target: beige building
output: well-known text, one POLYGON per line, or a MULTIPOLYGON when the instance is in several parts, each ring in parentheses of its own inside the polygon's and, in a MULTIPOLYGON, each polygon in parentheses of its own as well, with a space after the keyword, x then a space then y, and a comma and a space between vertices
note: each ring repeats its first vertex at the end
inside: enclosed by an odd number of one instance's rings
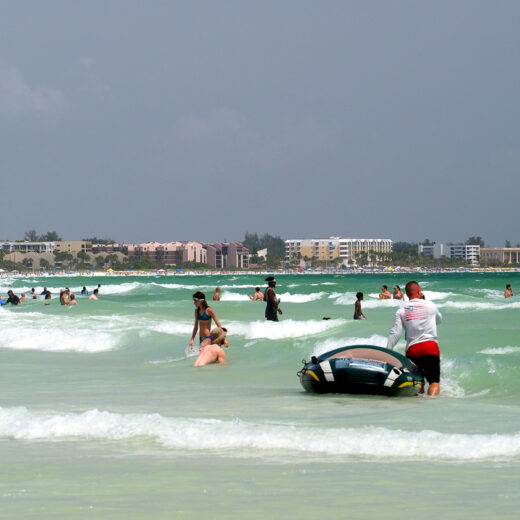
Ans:
POLYGON ((92 243, 89 241, 56 241, 54 251, 57 252, 67 252, 72 254, 76 254, 80 252, 91 253, 92 251, 92 243))
POLYGON ((329 261, 339 258, 340 254, 339 239, 333 238, 327 239, 304 239, 286 240, 285 243, 286 260, 308 260, 313 259, 329 261))
POLYGON ((499 264, 505 264, 520 263, 520 248, 517 247, 513 248, 484 248, 480 247, 480 264, 484 266, 488 265, 499 264))
POLYGON ((29 269, 35 270, 45 267, 43 266, 47 263, 49 266, 54 267, 55 259, 54 254, 49 252, 45 252, 41 253, 33 252, 24 253, 18 252, 13 252, 4 256, 4 260, 23 264, 29 269), (43 265, 40 263, 43 259, 43 265))
POLYGON ((355 263, 360 254, 366 254, 371 261, 381 260, 385 255, 392 253, 393 241, 389 239, 378 239, 330 237, 326 239, 291 239, 285 241, 285 258, 287 261, 312 259, 328 261, 340 260, 344 264, 351 263, 355 263))

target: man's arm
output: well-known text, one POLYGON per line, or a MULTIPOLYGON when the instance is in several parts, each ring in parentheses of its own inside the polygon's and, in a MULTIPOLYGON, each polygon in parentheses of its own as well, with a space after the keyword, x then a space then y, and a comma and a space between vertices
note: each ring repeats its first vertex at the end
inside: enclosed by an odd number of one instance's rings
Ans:
POLYGON ((387 349, 393 350, 395 346, 399 340, 401 336, 403 328, 401 316, 398 310, 395 316, 394 324, 390 332, 387 342, 387 349))
POLYGON ((432 303, 433 306, 434 304, 435 312, 435 316, 436 324, 437 324, 441 323, 442 319, 442 315, 435 304, 432 303))
POLYGON ((278 309, 278 303, 275 296, 274 290, 271 288, 269 288, 268 295, 269 300, 273 305, 276 308, 274 309, 278 309))

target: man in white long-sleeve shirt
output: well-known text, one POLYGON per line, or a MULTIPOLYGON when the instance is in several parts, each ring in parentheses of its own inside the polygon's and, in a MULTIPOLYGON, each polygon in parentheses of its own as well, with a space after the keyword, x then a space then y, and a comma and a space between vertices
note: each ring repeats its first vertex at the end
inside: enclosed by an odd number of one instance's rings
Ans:
POLYGON ((406 284, 406 293, 409 299, 396 313, 394 324, 388 338, 387 348, 393 350, 400 338, 404 327, 406 334, 406 356, 416 364, 423 372, 429 384, 428 395, 435 396, 440 393, 440 354, 437 342, 437 324, 441 322, 442 316, 433 302, 424 300, 419 284, 413 280, 406 284))

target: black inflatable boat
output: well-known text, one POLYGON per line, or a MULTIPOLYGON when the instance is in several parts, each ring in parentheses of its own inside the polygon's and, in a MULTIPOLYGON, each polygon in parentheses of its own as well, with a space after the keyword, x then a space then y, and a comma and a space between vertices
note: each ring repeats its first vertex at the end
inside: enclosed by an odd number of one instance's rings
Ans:
POLYGON ((405 396, 416 395, 420 389, 423 382, 423 375, 414 363, 401 354, 381 347, 368 345, 353 345, 336 349, 323 354, 318 357, 313 356, 310 362, 303 361, 304 367, 298 373, 303 388, 308 392, 321 393, 344 393, 398 396, 405 396))

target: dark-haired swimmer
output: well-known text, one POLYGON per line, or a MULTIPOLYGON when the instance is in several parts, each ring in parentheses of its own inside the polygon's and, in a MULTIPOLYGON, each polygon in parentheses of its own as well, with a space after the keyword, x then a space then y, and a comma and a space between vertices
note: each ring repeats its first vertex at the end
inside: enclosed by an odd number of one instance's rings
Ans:
POLYGON ((198 330, 199 334, 200 346, 204 346, 212 342, 212 337, 210 332, 212 319, 216 322, 217 327, 222 328, 222 327, 212 308, 208 304, 204 293, 199 291, 192 295, 195 307, 195 320, 192 335, 189 344, 189 348, 192 349, 194 340, 198 330))
POLYGON ((6 301, 5 300, 5 304, 17 305, 21 304, 21 301, 19 297, 14 294, 12 290, 9 290, 8 293, 8 297, 6 301))
POLYGON ((392 297, 392 296, 388 289, 387 285, 383 285, 381 289, 381 293, 379 294, 379 298, 382 299, 391 299, 392 297))
POLYGON ((404 301, 404 295, 399 286, 400 285, 396 285, 394 286, 393 299, 402 300, 404 301))
POLYGON ((513 290, 511 284, 507 284, 506 289, 504 293, 504 297, 507 298, 511 297, 514 295, 513 290))

